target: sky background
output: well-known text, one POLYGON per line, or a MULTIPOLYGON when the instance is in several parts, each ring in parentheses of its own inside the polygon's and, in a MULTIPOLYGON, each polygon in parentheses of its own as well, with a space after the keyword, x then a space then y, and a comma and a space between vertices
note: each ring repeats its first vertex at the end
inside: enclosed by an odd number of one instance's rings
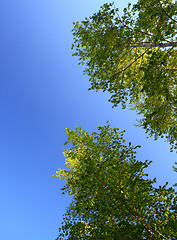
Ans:
MULTIPOLYGON (((0 239, 7 240, 54 240, 58 235, 58 229, 61 225, 62 217, 71 198, 61 194, 60 188, 65 184, 57 178, 51 177, 58 168, 64 168, 65 161, 62 155, 65 139, 65 128, 73 129, 77 125, 90 132, 96 131, 97 126, 105 124, 108 119, 112 127, 118 127, 122 130, 126 129, 125 140, 130 141, 135 145, 143 146, 138 151, 137 158, 143 161, 147 159, 154 161, 147 171, 151 178, 156 177, 158 186, 168 181, 171 187, 177 180, 177 175, 171 167, 176 159, 176 154, 169 151, 170 147, 168 143, 164 143, 161 139, 155 142, 152 138, 147 139, 144 130, 133 126, 136 120, 135 112, 121 109, 120 107, 112 109, 112 105, 108 102, 109 94, 100 92, 87 91, 90 85, 87 76, 82 75, 83 67, 77 65, 78 59, 72 56, 71 45, 73 41, 71 31, 74 21, 80 21, 96 12, 102 4, 110 1, 52 0, 0 0, 0 7, 0 239)), ((114 2, 121 11, 128 1, 118 1, 114 2)))

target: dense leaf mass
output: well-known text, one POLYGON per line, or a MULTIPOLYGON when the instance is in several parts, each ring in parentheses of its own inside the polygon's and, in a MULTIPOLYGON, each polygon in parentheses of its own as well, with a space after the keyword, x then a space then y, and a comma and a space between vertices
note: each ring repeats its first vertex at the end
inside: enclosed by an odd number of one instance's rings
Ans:
POLYGON ((148 179, 144 171, 149 165, 149 161, 143 162, 136 160, 136 148, 141 146, 134 147, 131 143, 125 144, 123 133, 116 128, 111 128, 108 124, 102 127, 98 127, 98 133, 94 132, 90 135, 80 127, 73 130, 66 129, 67 136, 68 140, 65 144, 69 144, 70 148, 64 151, 67 169, 60 169, 56 172, 56 176, 66 181, 66 186, 62 189, 64 193, 68 193, 73 196, 72 201, 67 210, 59 235, 57 239, 88 239, 109 240, 162 239, 177 239, 177 197, 173 188, 167 188, 167 184, 156 189, 153 184, 157 181, 148 179))
POLYGON ((97 13, 81 22, 74 23, 73 36, 74 34, 74 42, 73 47, 75 51, 74 55, 79 56, 80 64, 85 64, 86 66, 84 73, 90 77, 91 89, 107 91, 111 94, 109 101, 112 102, 114 107, 121 103, 123 108, 127 107, 127 101, 131 109, 135 109, 142 117, 139 123, 148 133, 156 138, 165 136, 173 148, 177 146, 177 56, 176 52, 177 42, 176 32, 177 26, 177 4, 170 0, 140 0, 134 5, 129 4, 124 10, 124 14, 120 17, 117 8, 112 4, 104 4, 97 13))

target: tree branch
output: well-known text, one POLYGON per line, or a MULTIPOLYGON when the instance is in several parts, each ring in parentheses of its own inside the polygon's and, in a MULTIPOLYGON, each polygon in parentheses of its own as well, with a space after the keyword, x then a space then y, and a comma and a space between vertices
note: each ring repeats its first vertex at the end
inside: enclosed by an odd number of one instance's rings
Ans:
POLYGON ((173 22, 177 23, 177 21, 172 18, 165 10, 162 6, 161 2, 159 1, 161 0, 157 0, 161 6, 161 8, 167 17, 171 19, 173 22))
POLYGON ((161 48, 170 47, 177 47, 177 42, 160 43, 147 43, 141 42, 143 43, 132 43, 132 45, 128 46, 133 48, 142 47, 150 47, 148 48, 157 47, 161 48))
POLYGON ((165 70, 173 71, 177 71, 177 68, 173 68, 171 69, 167 69, 165 70))
MULTIPOLYGON (((114 4, 114 8, 117 15, 119 19, 122 23, 124 27, 126 27, 131 30, 135 30, 133 28, 126 25, 124 23, 117 11, 115 6, 114 4)), ((148 33, 145 31, 138 30, 138 32, 149 36, 154 37, 153 34, 149 33, 148 33)), ((170 43, 170 41, 166 39, 164 40, 170 43)))
POLYGON ((150 48, 149 48, 139 56, 131 63, 125 68, 121 71, 120 71, 112 76, 113 77, 114 77, 119 74, 123 72, 124 72, 129 68, 140 58, 148 51, 149 51, 150 48))

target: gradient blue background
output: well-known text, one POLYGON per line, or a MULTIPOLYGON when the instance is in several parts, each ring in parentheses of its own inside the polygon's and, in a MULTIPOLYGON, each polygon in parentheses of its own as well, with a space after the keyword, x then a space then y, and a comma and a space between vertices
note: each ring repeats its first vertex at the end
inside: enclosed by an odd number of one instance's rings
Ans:
MULTIPOLYGON (((176 159, 176 154, 169 151, 170 147, 168 143, 164 143, 161 139, 157 140, 147 139, 144 130, 133 126, 136 119, 135 112, 118 108, 112 109, 111 104, 107 102, 109 95, 103 92, 98 93, 87 91, 89 87, 88 77, 82 75, 83 68, 77 65, 79 59, 72 57, 71 45, 73 41, 71 31, 73 21, 79 21, 92 14, 106 1, 97 1, 93 0, 85 1, 77 0, 73 1, 47 0, 0 0, 0 7, 0 239, 7 240, 53 240, 57 237, 60 224, 66 207, 70 201, 69 197, 62 195, 60 189, 64 185, 59 179, 51 177, 59 167, 63 169, 65 161, 62 155, 63 144, 66 139, 64 131, 66 127, 73 128, 79 125, 90 132, 96 130, 97 126, 105 124, 108 119, 112 127, 118 127, 126 130, 125 138, 135 144, 142 145, 137 154, 139 160, 154 160, 148 171, 151 177, 157 177, 158 184, 164 184, 167 180, 171 187, 177 180, 177 175, 171 167, 176 159)), ((121 11, 128 1, 118 1, 114 2, 121 11)))

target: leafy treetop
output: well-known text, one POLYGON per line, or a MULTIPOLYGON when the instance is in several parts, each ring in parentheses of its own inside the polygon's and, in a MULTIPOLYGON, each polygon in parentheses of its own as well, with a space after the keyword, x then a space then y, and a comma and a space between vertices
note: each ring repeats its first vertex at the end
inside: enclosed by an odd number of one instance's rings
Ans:
POLYGON ((112 128, 108 124, 102 127, 98 127, 98 132, 94 132, 90 135, 81 128, 75 128, 75 130, 66 129, 66 132, 68 140, 65 144, 69 144, 70 148, 63 151, 66 158, 66 165, 67 169, 60 169, 56 172, 56 176, 66 181, 66 184, 63 189, 63 193, 68 193, 73 196, 72 202, 67 209, 64 219, 62 227, 59 232, 57 240, 62 239, 100 239, 122 240, 133 239, 141 240, 144 239, 177 239, 177 197, 173 188, 167 188, 167 184, 161 187, 156 188, 152 185, 157 181, 148 179, 144 171, 149 165, 149 161, 143 162, 136 160, 136 148, 141 146, 134 147, 130 142, 127 146, 123 137, 123 133, 116 128, 112 128))
POLYGON ((176 48, 177 44, 176 30, 177 28, 177 4, 170 0, 140 0, 134 5, 129 4, 124 10, 124 14, 120 17, 118 11, 113 4, 104 4, 99 11, 80 23, 74 23, 73 36, 74 34, 74 42, 73 47, 76 52, 72 55, 79 56, 80 64, 85 64, 86 66, 84 73, 90 77, 91 89, 107 91, 111 94, 109 101, 112 102, 114 107, 121 103, 124 109, 128 100, 131 109, 135 109, 142 117, 139 123, 150 135, 156 138, 166 136, 172 147, 177 147, 177 68, 176 64, 177 60, 176 48))

